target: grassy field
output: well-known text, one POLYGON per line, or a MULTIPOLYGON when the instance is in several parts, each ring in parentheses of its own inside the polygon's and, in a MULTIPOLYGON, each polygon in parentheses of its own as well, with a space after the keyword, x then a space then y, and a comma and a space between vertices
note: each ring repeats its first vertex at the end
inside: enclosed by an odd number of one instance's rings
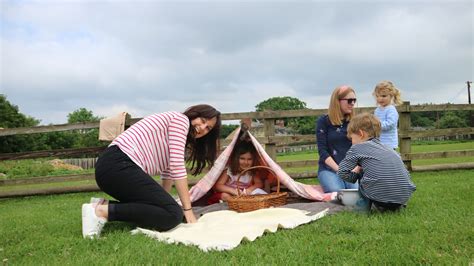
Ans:
POLYGON ((132 235, 128 232, 134 227, 124 223, 110 223, 105 227, 102 238, 95 240, 83 240, 81 234, 80 206, 92 196, 102 195, 97 193, 88 193, 32 197, 0 200, 0 258, 4 264, 56 265, 115 264, 220 265, 264 265, 365 264, 399 264, 471 265, 474 260, 474 235, 472 203, 474 199, 473 189, 474 179, 471 170, 457 170, 436 172, 414 173, 412 178, 418 187, 407 208, 398 214, 373 214, 369 216, 350 212, 338 213, 291 230, 281 230, 271 234, 267 234, 253 242, 244 241, 241 245, 232 251, 203 253, 198 248, 181 245, 164 244, 142 235, 132 235))
MULTIPOLYGON (((465 150, 474 149, 474 141, 467 141, 463 142, 445 142, 440 144, 428 143, 429 144, 412 145, 412 153, 435 152, 444 151, 465 150)), ((318 155, 317 151, 308 151, 304 152, 299 152, 295 153, 283 154, 277 156, 277 161, 292 161, 309 160, 313 160, 318 159, 318 155)), ((433 160, 415 160, 411 163, 414 165, 436 164, 447 163, 460 162, 464 162, 469 161, 474 162, 474 157, 454 157, 452 158, 444 158, 433 160), (427 161, 425 162, 420 162, 421 161, 427 161)))

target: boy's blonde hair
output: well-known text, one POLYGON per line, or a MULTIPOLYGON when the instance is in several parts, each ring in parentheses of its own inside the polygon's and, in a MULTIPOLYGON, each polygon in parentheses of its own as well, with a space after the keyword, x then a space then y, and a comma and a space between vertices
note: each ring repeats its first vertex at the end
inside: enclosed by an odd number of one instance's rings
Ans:
POLYGON ((370 113, 362 113, 353 117, 348 125, 347 132, 347 137, 348 135, 349 139, 351 134, 357 134, 359 130, 361 130, 367 133, 369 138, 376 138, 380 137, 381 127, 381 123, 379 119, 374 115, 370 113))
POLYGON ((373 94, 375 97, 380 94, 386 93, 387 94, 392 96, 394 105, 398 105, 402 104, 401 95, 401 93, 399 89, 390 81, 385 80, 378 83, 375 88, 373 94))
POLYGON ((344 98, 351 92, 355 94, 355 92, 353 88, 349 86, 345 85, 343 85, 335 88, 331 96, 330 102, 328 110, 328 116, 330 121, 333 126, 341 125, 343 122, 343 120, 350 121, 353 115, 354 111, 354 110, 349 114, 343 114, 341 110, 340 99, 344 98))

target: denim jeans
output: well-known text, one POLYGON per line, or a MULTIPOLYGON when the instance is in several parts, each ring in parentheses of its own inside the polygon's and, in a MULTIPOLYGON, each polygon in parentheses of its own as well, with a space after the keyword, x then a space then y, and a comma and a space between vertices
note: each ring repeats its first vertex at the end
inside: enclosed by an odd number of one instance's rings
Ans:
POLYGON ((327 170, 321 170, 319 171, 318 172, 318 176, 319 182, 321 185, 325 193, 333 192, 337 192, 341 189, 357 189, 358 187, 358 183, 353 183, 347 182, 343 180, 338 176, 336 172, 331 171, 327 170))
POLYGON ((371 200, 363 195, 359 189, 359 194, 360 198, 356 203, 354 210, 359 212, 366 213, 370 213, 372 206, 373 206, 375 210, 382 213, 385 212, 394 212, 398 211, 402 208, 406 206, 405 205, 396 203, 387 203, 371 200))

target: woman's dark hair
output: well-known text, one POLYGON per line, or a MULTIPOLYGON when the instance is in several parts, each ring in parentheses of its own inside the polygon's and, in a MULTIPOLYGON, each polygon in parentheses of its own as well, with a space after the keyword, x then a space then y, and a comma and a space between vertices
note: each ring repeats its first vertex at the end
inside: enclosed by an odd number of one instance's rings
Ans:
MULTIPOLYGON (((230 165, 229 164, 230 172, 234 175, 238 174, 242 171, 240 171, 240 166, 239 157, 243 154, 247 153, 251 153, 251 154, 253 158, 253 164, 250 166, 255 166, 260 164, 259 162, 259 158, 258 153, 254 146, 251 142, 245 141, 241 141, 235 146, 231 154, 230 165)), ((250 170, 250 174, 253 176, 256 172, 254 170, 250 170)))
POLYGON ((216 124, 208 134, 200 138, 195 138, 194 131, 191 127, 188 133, 186 147, 188 154, 186 161, 188 162, 192 162, 191 167, 191 171, 193 175, 199 174, 207 164, 210 167, 212 167, 216 159, 220 144, 219 142, 221 122, 220 112, 210 105, 202 104, 189 107, 183 113, 188 117, 190 124, 192 120, 200 117, 208 119, 216 118, 216 124))

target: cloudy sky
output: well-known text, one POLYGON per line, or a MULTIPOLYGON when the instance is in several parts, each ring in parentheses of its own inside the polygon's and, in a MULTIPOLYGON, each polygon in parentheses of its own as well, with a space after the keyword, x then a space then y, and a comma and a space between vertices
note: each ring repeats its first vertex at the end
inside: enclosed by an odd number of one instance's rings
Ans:
POLYGON ((58 124, 67 122, 67 114, 83 107, 100 116, 111 116, 125 110, 136 117, 169 110, 183 111, 187 106, 200 103, 209 103, 223 112, 254 112, 256 104, 271 97, 282 96, 296 97, 305 102, 309 108, 327 108, 331 91, 338 85, 349 84, 356 89, 360 107, 376 105, 371 94, 376 83, 381 80, 391 80, 402 90, 402 99, 417 103, 467 103, 467 81, 474 79, 473 63, 474 59, 474 9, 472 0, 463 0, 317 1, 192 1, 72 0, 40 1, 0 0, 0 92, 23 113, 41 120, 41 124, 58 124))

